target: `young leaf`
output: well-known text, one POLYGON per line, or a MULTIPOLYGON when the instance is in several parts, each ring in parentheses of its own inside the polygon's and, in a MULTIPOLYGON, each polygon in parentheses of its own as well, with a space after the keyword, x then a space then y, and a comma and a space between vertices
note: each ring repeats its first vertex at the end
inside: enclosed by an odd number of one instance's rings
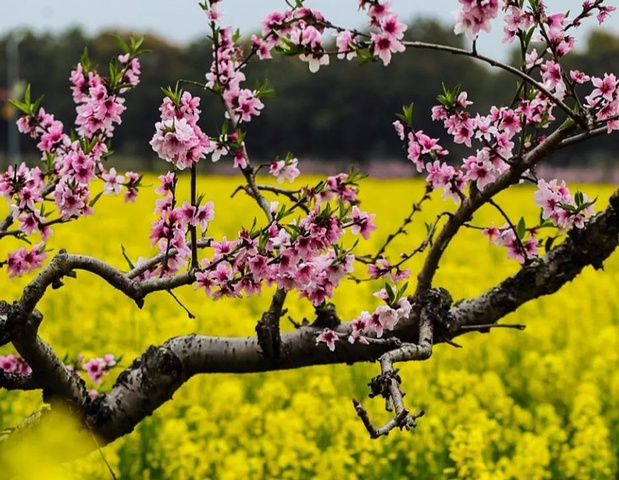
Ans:
POLYGON ((521 217, 516 228, 516 232, 519 238, 523 239, 526 233, 526 226, 525 222, 524 217, 521 217))
POLYGON ((128 256, 125 249, 124 245, 121 244, 121 251, 123 256, 127 262, 130 268, 130 269, 134 269, 134 265, 133 263, 128 256))

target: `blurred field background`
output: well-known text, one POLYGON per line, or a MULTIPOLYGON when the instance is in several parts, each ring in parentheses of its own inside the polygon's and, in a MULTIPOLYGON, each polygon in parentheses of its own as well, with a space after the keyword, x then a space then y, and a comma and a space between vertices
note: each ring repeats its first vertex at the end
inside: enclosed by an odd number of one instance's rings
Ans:
MULTIPOLYGON (((619 254, 606 262, 604 273, 589 269, 555 295, 530 303, 502 321, 526 323, 526 331, 497 330, 488 335, 472 334, 460 338, 463 350, 440 344, 429 361, 402 365, 403 384, 410 408, 427 410, 415 432, 392 432, 389 437, 371 441, 352 408, 351 397, 361 399, 374 418, 387 419, 381 401, 367 399, 367 381, 378 372, 377 365, 332 366, 252 375, 211 375, 194 378, 177 393, 174 399, 140 424, 133 433, 102 450, 120 479, 406 479, 616 479, 619 437, 619 295, 619 254)), ((171 336, 193 332, 214 335, 253 335, 255 323, 270 301, 269 291, 251 300, 211 300, 189 287, 177 293, 197 318, 191 321, 169 295, 162 293, 148 297, 142 310, 97 278, 81 271, 76 280, 68 278, 64 287, 48 293, 39 307, 45 316, 40 334, 62 354, 99 356, 109 352, 124 356, 120 367, 125 367, 151 344, 160 344, 171 336)), ((96 206, 96 215, 57 229, 48 246, 100 257, 121 268, 126 265, 121 253, 121 243, 132 258, 151 253, 148 237, 155 196, 145 187, 135 204, 126 204, 119 198, 104 197, 96 206)), ((455 299, 474 296, 517 270, 518 265, 474 230, 464 230, 449 248, 437 276, 435 284, 449 289, 455 299)), ((377 212, 378 229, 362 247, 366 251, 377 247, 407 213, 411 203, 422 197, 423 182, 402 179, 363 181, 360 196, 364 210, 377 212)), ((208 235, 234 237, 240 226, 250 226, 253 216, 259 214, 248 197, 229 198, 239 179, 227 177, 201 177, 199 190, 216 205, 216 216, 208 235)), ((380 284, 345 282, 334 300, 342 318, 347 320, 378 305, 372 294, 380 284)), ((12 426, 41 406, 41 393, 0 393, 0 427, 12 426)), ((454 204, 443 203, 436 193, 405 236, 394 242, 392 253, 412 250, 424 236, 423 222, 454 204)), ((62 468, 59 478, 80 480, 112 478, 97 452, 62 468)), ((497 200, 512 215, 522 211, 532 224, 539 216, 531 187, 515 187, 497 200)), ((312 314, 309 303, 292 295, 286 307, 297 321, 312 314)), ((11 280, 2 271, 3 299, 17 298, 27 278, 11 280)), ((580 188, 592 197, 599 195, 597 210, 604 208, 613 186, 584 185, 580 188)), ((473 223, 503 222, 492 209, 480 210, 473 223)), ((100 390, 109 389, 118 369, 105 380, 100 390)), ((2 242, 2 256, 13 245, 2 242)), ((421 258, 411 264, 415 276, 421 258)), ((153 185, 157 178, 149 176, 144 183, 153 185)))

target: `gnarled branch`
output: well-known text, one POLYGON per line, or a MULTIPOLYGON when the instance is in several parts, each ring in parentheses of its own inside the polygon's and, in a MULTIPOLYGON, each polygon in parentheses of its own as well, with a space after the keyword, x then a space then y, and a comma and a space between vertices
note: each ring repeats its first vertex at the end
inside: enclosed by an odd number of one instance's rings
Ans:
MULTIPOLYGON (((99 437, 101 446, 129 432, 144 418, 172 397, 173 393, 192 376, 203 373, 245 373, 297 368, 316 365, 380 360, 384 372, 393 372, 393 362, 428 358, 432 344, 450 340, 442 336, 446 331, 451 337, 466 333, 466 326, 494 323, 529 300, 552 293, 571 280, 588 264, 600 269, 604 260, 613 253, 619 241, 619 190, 612 197, 607 209, 590 220, 582 230, 573 229, 565 241, 541 258, 522 267, 520 271, 486 292, 474 298, 460 302, 447 311, 443 301, 441 309, 429 313, 422 308, 415 308, 408 319, 400 321, 392 332, 393 339, 402 342, 372 342, 368 345, 338 342, 335 352, 330 352, 325 345, 315 343, 319 328, 307 325, 281 335, 284 348, 279 359, 270 358, 262 354, 257 337, 209 337, 195 334, 172 338, 159 347, 151 347, 127 369, 120 374, 110 393, 99 397, 94 401, 72 402, 85 424, 99 437)), ((389 383, 389 391, 396 414, 387 428, 412 426, 420 414, 410 416, 403 405, 398 406, 399 384, 389 383)), ((335 328, 337 335, 345 337, 353 331, 351 323, 343 323, 335 328)), ((72 390, 55 387, 54 392, 59 395, 71 395, 72 390)), ((4 309, 2 313, 9 324, 14 311, 4 309)), ((33 365, 33 372, 44 372, 49 365, 33 365)), ((63 384, 63 379, 48 377, 46 382, 63 384)), ((3 442, 22 438, 11 432, 3 442)), ((423 306, 419 296, 413 298, 414 305, 423 306)), ((0 453, 0 469, 5 461, 3 449, 0 453)), ((78 256, 72 266, 77 268, 82 260, 78 256)), ((73 456, 77 452, 65 451, 64 455, 73 456)), ((41 416, 41 425, 44 426, 46 416, 41 416)), ((43 353, 44 347, 39 344, 39 350, 43 353)), ((62 372, 52 369, 51 374, 62 372)))

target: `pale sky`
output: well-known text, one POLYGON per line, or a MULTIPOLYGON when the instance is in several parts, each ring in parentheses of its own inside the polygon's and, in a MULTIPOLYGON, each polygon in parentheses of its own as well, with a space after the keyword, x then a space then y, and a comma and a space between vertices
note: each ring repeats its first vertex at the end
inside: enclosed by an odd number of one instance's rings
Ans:
MULTIPOLYGON (((120 28, 130 30, 153 31, 177 43, 182 43, 200 38, 208 33, 205 17, 196 0, 107 0, 103 1, 83 0, 3 0, 7 3, 0 17, 0 36, 5 35, 10 28, 26 27, 39 32, 48 31, 57 32, 72 26, 79 26, 90 34, 108 28, 120 28)), ((269 11, 286 9, 285 0, 223 0, 220 10, 225 14, 224 22, 239 27, 243 32, 257 29, 260 21, 269 11)), ((406 21, 417 16, 431 16, 451 25, 454 21, 451 12, 459 7, 457 0, 392 0, 394 7, 406 21)), ((306 6, 317 8, 335 23, 348 27, 360 27, 365 17, 357 11, 358 0, 306 0, 306 6)), ((481 36, 477 47, 480 52, 504 59, 507 51, 505 46, 501 44, 502 26, 495 22, 493 34, 481 36)), ((551 11, 577 11, 583 0, 546 0, 551 11)), ((619 12, 615 12, 604 26, 619 35, 619 12)), ((585 24, 588 28, 597 26, 597 21, 593 17, 585 24)), ((577 43, 583 44, 585 36, 581 33, 577 38, 577 43)), ((607 5, 617 4, 617 0, 610 0, 607 5)))

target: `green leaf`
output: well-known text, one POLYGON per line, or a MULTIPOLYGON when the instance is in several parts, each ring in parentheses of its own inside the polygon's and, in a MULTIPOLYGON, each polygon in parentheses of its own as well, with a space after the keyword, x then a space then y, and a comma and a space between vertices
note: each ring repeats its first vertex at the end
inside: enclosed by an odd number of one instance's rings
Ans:
POLYGON ((133 263, 128 256, 125 249, 124 245, 121 244, 121 251, 124 258, 127 262, 130 268, 130 269, 134 269, 134 265, 133 263))
POLYGON ((526 233, 526 226, 525 222, 524 217, 521 217, 516 228, 516 232, 519 238, 523 239, 526 233))
POLYGON ((584 197, 582 193, 583 192, 577 191, 574 198, 575 200, 576 206, 579 207, 583 204, 584 200, 584 197))
POLYGON ((393 290, 391 286, 386 281, 385 285, 385 289, 388 295, 390 305, 391 304, 395 301, 395 295, 393 290))
POLYGON ((576 213, 577 212, 577 208, 574 206, 569 204, 561 203, 558 205, 565 210, 576 213))
POLYGON ((83 72, 86 73, 90 71, 90 61, 89 57, 88 50, 89 49, 85 48, 84 49, 81 56, 80 62, 82 66, 83 72))
POLYGON ((402 297, 408 287, 409 283, 410 282, 406 282, 398 291, 398 296, 397 294, 398 299, 402 297))
POLYGON ((129 53, 131 50, 129 46, 127 44, 121 37, 116 34, 111 34, 111 35, 114 39, 118 45, 121 50, 125 53, 129 53))
POLYGON ((414 107, 414 103, 411 103, 411 104, 407 106, 403 106, 401 114, 396 114, 397 117, 407 126, 413 125, 412 124, 412 120, 414 107))
POLYGON ((102 195, 103 193, 103 191, 101 191, 89 202, 89 206, 92 207, 96 206, 95 205, 98 201, 102 195))

